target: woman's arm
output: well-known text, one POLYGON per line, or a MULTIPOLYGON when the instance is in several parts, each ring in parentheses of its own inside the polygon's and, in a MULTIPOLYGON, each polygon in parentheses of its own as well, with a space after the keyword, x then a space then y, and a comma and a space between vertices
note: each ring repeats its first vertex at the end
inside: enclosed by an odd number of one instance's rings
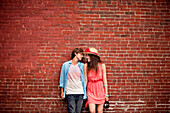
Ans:
POLYGON ((88 63, 84 64, 84 70, 85 82, 86 87, 87 85, 87 81, 88 83, 87 76, 87 64, 88 63))
POLYGON ((108 101, 108 88, 106 74, 106 68, 105 64, 102 64, 103 74, 103 79, 105 90, 106 94, 105 92, 106 101, 108 101))

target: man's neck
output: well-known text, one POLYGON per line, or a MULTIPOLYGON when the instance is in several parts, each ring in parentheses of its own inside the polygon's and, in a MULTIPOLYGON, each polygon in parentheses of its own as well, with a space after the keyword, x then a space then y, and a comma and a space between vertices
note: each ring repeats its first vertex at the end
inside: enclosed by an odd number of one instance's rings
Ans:
POLYGON ((77 65, 78 64, 78 60, 75 56, 72 60, 72 65, 77 65))

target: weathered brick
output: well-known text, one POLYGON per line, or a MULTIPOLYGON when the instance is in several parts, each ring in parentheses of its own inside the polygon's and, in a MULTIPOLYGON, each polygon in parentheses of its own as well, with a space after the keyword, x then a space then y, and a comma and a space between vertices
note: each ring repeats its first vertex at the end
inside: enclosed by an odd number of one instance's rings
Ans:
MULTIPOLYGON (((12 1, 8 1, 2 0, 0 10, 1 20, 0 27, 1 36, 0 45, 0 61, 1 59, 0 68, 0 112, 54 112, 63 113, 67 112, 66 101, 60 98, 59 80, 62 63, 70 59, 71 50, 77 47, 81 47, 85 49, 92 46, 98 49, 102 60, 106 65, 109 90, 110 109, 104 109, 104 113, 107 112, 141 113, 152 112, 168 112, 169 108, 169 82, 170 78, 169 63, 170 58, 169 53, 170 35, 169 30, 170 21, 169 4, 167 0, 158 0, 154 1, 142 0, 144 1, 136 0, 78 0, 67 0, 57 1, 53 0, 37 1, 22 1, 18 0, 12 1)), ((83 113, 88 112, 83 105, 83 113)))

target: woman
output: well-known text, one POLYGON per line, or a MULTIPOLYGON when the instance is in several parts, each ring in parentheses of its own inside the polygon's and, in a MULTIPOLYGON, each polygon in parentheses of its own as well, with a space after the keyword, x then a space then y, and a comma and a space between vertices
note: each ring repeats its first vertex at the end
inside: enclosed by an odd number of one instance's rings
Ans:
POLYGON ((88 104, 89 106, 90 113, 95 113, 96 111, 96 104, 97 106, 97 112, 99 113, 103 113, 103 105, 105 101, 108 101, 108 96, 109 98, 108 92, 106 74, 106 68, 105 64, 103 64, 99 57, 98 52, 95 48, 87 48, 84 53, 85 53, 87 59, 87 63, 84 66, 85 80, 87 88, 87 99, 86 108, 88 104))

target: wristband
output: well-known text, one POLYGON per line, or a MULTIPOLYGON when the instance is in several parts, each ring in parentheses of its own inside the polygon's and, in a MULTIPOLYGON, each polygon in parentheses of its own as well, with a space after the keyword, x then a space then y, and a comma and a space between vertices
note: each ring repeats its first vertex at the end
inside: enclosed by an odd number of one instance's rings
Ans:
POLYGON ((105 87, 109 85, 104 85, 105 87))
POLYGON ((110 96, 105 94, 105 97, 109 97, 110 96))

